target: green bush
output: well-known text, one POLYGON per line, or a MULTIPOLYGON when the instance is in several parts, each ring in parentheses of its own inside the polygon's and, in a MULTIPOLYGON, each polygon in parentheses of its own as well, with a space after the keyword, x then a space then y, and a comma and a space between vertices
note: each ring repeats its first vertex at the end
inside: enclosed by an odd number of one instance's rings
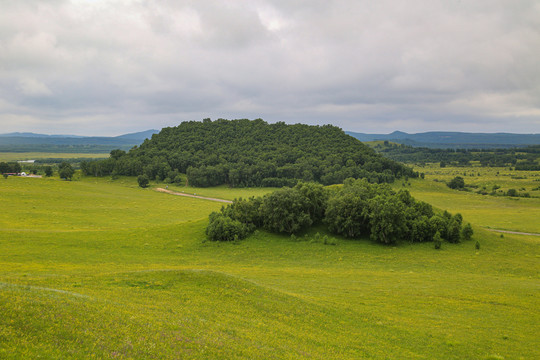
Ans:
POLYGON ((516 189, 509 189, 506 194, 508 196, 513 197, 517 197, 518 195, 518 193, 516 189))
POLYGON ((251 228, 237 220, 234 220, 229 217, 217 212, 213 212, 209 218, 209 224, 206 230, 206 234, 209 241, 233 241, 245 238, 254 228, 251 228))
POLYGON ((333 238, 329 238, 329 237, 325 235, 323 238, 323 244, 326 245, 337 245, 337 241, 333 238))
POLYGON ((463 240, 469 240, 471 239, 473 234, 473 230, 471 225, 472 224, 468 223, 462 228, 461 232, 461 236, 463 240))

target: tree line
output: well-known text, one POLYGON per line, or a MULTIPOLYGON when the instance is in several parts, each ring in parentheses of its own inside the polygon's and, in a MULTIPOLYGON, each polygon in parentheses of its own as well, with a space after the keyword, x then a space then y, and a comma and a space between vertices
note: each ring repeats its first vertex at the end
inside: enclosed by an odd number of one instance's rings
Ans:
POLYGON ((17 162, 0 162, 0 174, 15 173, 20 173, 22 170, 21 164, 17 162))
POLYGON ((252 197, 248 199, 235 199, 232 204, 222 208, 220 212, 213 212, 209 217, 209 222, 206 232, 208 239, 214 241, 232 241, 244 238, 259 227, 275 233, 294 234, 307 230, 313 225, 324 224, 331 233, 354 239, 369 237, 374 241, 385 244, 393 244, 405 241, 412 242, 437 242, 440 247, 440 241, 445 240, 452 243, 470 239, 473 232, 470 224, 463 225, 463 217, 459 214, 452 215, 446 211, 439 213, 435 211, 430 204, 415 200, 407 190, 394 191, 388 184, 371 184, 366 179, 346 179, 342 187, 327 188, 318 183, 308 182, 301 182, 291 188, 285 187, 261 197, 252 197))
POLYGON ((478 162, 481 166, 488 167, 494 167, 515 166, 515 170, 540 170, 540 145, 531 146, 519 148, 495 149, 437 149, 421 147, 413 147, 406 145, 392 143, 385 141, 384 143, 378 144, 373 147, 378 153, 382 154, 386 157, 400 162, 421 164, 430 163, 439 163, 457 166, 469 166, 471 162, 478 162))
POLYGON ((179 174, 186 174, 189 185, 204 187, 226 184, 232 187, 272 187, 293 186, 299 181, 315 181, 326 185, 342 183, 346 178, 365 178, 372 183, 388 183, 401 176, 415 177, 419 176, 411 168, 384 157, 333 125, 311 126, 302 124, 288 125, 282 122, 269 124, 262 120, 231 120, 219 119, 215 121, 206 119, 201 122, 194 121, 184 122, 178 126, 165 128, 129 151, 114 150, 107 160, 81 162, 80 166, 84 174, 93 176, 120 175, 136 176, 145 175, 151 180, 179 183, 185 179, 179 174))

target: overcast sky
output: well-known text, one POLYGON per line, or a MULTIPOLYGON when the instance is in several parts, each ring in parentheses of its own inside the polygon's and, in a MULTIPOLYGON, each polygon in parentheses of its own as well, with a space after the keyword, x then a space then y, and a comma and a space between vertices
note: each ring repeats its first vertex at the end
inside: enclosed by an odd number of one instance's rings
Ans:
POLYGON ((0 133, 27 131, 52 134, 113 135, 177 125, 183 121, 222 118, 262 118, 269 122, 320 124, 332 123, 346 130, 371 133, 386 133, 394 131, 419 132, 436 130, 482 132, 540 133, 540 1, 500 0, 376 0, 278 0, 212 1, 48 0, 0 0, 0 133))

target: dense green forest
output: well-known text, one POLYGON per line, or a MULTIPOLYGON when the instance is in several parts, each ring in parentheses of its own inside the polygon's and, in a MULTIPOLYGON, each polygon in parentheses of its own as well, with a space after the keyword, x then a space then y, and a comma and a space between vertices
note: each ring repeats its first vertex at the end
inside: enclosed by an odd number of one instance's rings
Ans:
POLYGON ((419 176, 412 169, 380 155, 372 149, 345 133, 339 128, 331 125, 311 126, 302 124, 288 125, 282 122, 269 124, 260 119, 254 120, 215 120, 206 119, 201 122, 194 121, 184 122, 178 126, 165 128, 128 152, 115 149, 107 160, 80 163, 83 173, 96 176, 113 175, 145 175, 149 178, 169 182, 181 182, 183 178, 180 174, 186 174, 189 185, 204 187, 226 184, 232 187, 246 187, 261 186, 270 187, 293 186, 299 181, 315 181, 326 185, 341 183, 347 178, 365 178, 372 183, 393 182, 395 178, 405 176, 414 177, 419 176))
POLYGON ((517 170, 540 170, 540 145, 531 146, 520 148, 494 149, 437 149, 422 147, 414 147, 385 141, 373 143, 372 146, 376 151, 386 157, 400 162, 420 164, 440 162, 441 163, 456 166, 468 166, 473 162, 478 162, 481 166, 492 167, 514 166, 517 170))
POLYGON ((388 184, 370 184, 364 179, 347 179, 342 187, 327 188, 315 183, 300 183, 292 188, 285 187, 261 197, 246 199, 236 199, 233 203, 210 215, 206 232, 209 240, 216 241, 232 241, 244 238, 257 228, 262 228, 278 233, 295 234, 317 224, 324 223, 330 232, 350 238, 370 237, 374 241, 386 244, 391 244, 403 241, 416 242, 435 242, 435 247, 439 249, 441 240, 455 243, 470 239, 472 232, 471 224, 462 226, 463 220, 460 214, 452 215, 448 212, 436 213, 430 204, 415 200, 407 190, 393 191, 388 184))

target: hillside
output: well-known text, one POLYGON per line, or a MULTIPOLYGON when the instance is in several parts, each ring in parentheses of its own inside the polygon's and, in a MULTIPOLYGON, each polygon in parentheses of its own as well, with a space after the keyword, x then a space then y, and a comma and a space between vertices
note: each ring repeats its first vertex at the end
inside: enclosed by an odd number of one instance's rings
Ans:
POLYGON ((371 134, 359 133, 347 131, 346 133, 364 142, 369 141, 386 140, 415 147, 440 148, 460 148, 464 149, 521 147, 529 145, 540 145, 540 134, 491 133, 442 132, 429 132, 410 134, 398 131, 388 134, 371 134))
POLYGON ((113 174, 124 175, 145 175, 152 179, 164 180, 168 182, 179 182, 183 179, 179 174, 186 174, 190 185, 203 187, 226 184, 232 187, 268 186, 277 187, 295 184, 298 180, 315 181, 325 184, 341 183, 347 178, 367 178, 371 183, 392 182, 396 177, 416 175, 411 169, 394 161, 385 158, 336 127, 330 125, 314 126, 300 124, 290 125, 283 123, 269 124, 261 120, 220 120, 212 121, 207 119, 202 122, 184 122, 178 126, 166 128, 127 153, 114 152, 109 160, 80 164, 84 173, 97 176, 113 174))
MULTIPOLYGON (((426 180, 410 179, 410 192, 417 198, 471 219, 476 230, 472 241, 445 245, 438 251, 429 243, 382 246, 367 239, 350 240, 315 229, 294 241, 287 235, 275 235, 262 230, 241 242, 219 243, 204 241, 209 212, 220 210, 222 203, 169 195, 138 187, 134 178, 82 178, 68 183, 55 177, 38 179, 16 177, 2 180, 0 199, 5 209, 0 221, 0 359, 12 359, 364 359, 540 359, 537 336, 540 322, 538 278, 540 267, 537 236, 492 233, 480 227, 540 233, 537 217, 540 198, 514 200, 455 191, 432 179, 453 177, 452 170, 434 168, 426 172, 447 171, 446 175, 426 173, 426 180), (316 232, 329 236, 335 245, 325 245, 316 232)), ((270 189, 235 189, 223 187, 190 190, 201 194, 228 199, 261 195, 270 189)), ((534 178, 515 180, 507 170, 501 173, 511 187, 534 186, 534 178)), ((404 187, 396 181, 394 188, 404 187)))

